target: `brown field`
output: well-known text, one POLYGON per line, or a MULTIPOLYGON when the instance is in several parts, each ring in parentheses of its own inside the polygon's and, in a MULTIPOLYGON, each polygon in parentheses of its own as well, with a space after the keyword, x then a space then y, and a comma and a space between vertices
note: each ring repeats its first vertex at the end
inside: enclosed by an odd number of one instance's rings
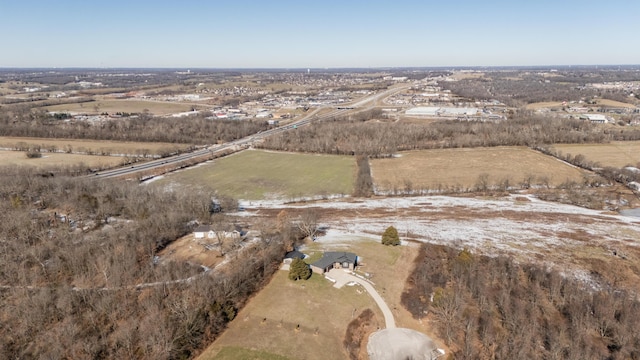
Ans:
POLYGON ((458 80, 469 79, 478 79, 482 78, 486 75, 485 74, 481 72, 457 72, 452 75, 451 74, 451 78, 458 80))
POLYGON ((134 100, 130 99, 116 100, 108 99, 110 100, 98 100, 93 102, 64 104, 51 106, 42 107, 47 111, 54 112, 82 113, 95 114, 106 112, 110 114, 118 112, 137 113, 141 113, 146 110, 153 115, 164 115, 189 111, 194 105, 187 104, 156 101, 134 100))
POLYGON ((585 172, 525 147, 497 147, 495 148, 447 149, 428 150, 402 153, 400 157, 387 159, 376 159, 371 161, 371 166, 374 182, 379 190, 388 191, 395 189, 406 189, 408 184, 414 189, 435 189, 440 185, 444 187, 454 187, 473 188, 481 175, 488 175, 488 185, 494 185, 508 178, 511 185, 519 184, 525 177, 534 176, 533 184, 545 183, 542 178, 546 178, 551 186, 559 185, 567 180, 582 181, 585 172))
POLYGON ((116 166, 121 164, 124 158, 120 157, 86 155, 59 153, 43 153, 42 158, 27 158, 26 153, 21 151, 0 151, 0 165, 18 165, 33 166, 41 168, 46 167, 61 166, 76 165, 83 164, 90 167, 98 167, 100 168, 116 166))
POLYGON ((28 147, 39 146, 43 149, 47 149, 54 147, 58 150, 62 150, 71 149, 72 152, 91 152, 99 154, 131 154, 135 155, 145 151, 149 154, 159 154, 169 150, 176 151, 181 149, 185 149, 190 145, 184 144, 162 143, 129 142, 101 140, 63 139, 35 138, 17 137, 0 137, 0 148, 14 149, 18 147, 28 147))
POLYGON ((635 108, 635 105, 628 103, 616 101, 608 99, 597 99, 596 102, 598 105, 605 106, 613 107, 626 108, 635 108))
POLYGON ((527 109, 536 110, 545 108, 562 107, 564 103, 560 102, 537 102, 539 103, 534 103, 528 104, 524 107, 527 109))
POLYGON ((564 154, 576 155, 581 154, 585 156, 588 160, 596 162, 603 166, 623 167, 627 165, 637 166, 640 161, 640 141, 631 141, 629 142, 613 142, 606 144, 557 144, 553 146, 556 150, 560 151, 564 154))

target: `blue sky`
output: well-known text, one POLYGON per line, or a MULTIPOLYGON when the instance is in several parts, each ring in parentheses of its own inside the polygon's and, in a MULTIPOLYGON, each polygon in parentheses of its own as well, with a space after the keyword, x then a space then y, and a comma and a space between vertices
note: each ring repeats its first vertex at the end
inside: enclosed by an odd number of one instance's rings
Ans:
POLYGON ((0 67, 170 67, 193 68, 298 68, 446 66, 490 66, 640 64, 640 0, 583 1, 571 0, 452 1, 410 0, 383 1, 345 0, 306 1, 272 0, 255 1, 153 0, 0 0, 0 67))

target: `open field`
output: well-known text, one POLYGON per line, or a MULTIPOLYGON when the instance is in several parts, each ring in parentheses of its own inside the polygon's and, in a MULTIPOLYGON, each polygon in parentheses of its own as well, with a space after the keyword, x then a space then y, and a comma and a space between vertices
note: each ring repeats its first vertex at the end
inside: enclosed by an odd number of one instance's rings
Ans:
MULTIPOLYGON (((622 216, 609 212, 586 209, 574 206, 542 201, 531 195, 520 195, 492 198, 432 196, 334 200, 300 204, 276 204, 272 202, 259 203, 247 208, 247 215, 274 216, 284 209, 290 212, 312 209, 317 212, 322 225, 329 228, 328 234, 318 238, 317 244, 343 244, 348 246, 353 239, 372 238, 377 241, 386 227, 392 225, 396 227, 402 239, 410 239, 420 242, 437 243, 462 248, 492 256, 503 255, 512 257, 522 263, 537 262, 562 271, 586 282, 605 281, 636 291, 640 289, 640 269, 636 266, 640 256, 640 219, 622 216)), ((366 266, 372 261, 363 255, 366 266)), ((382 295, 391 305, 392 298, 382 295)), ((374 274, 373 280, 377 285, 379 280, 374 274)), ((408 327, 400 319, 399 326, 408 327)))
POLYGON ((251 350, 243 348, 237 347, 225 347, 212 359, 217 360, 245 360, 249 359, 260 360, 289 360, 286 357, 278 355, 268 353, 263 351, 251 350))
POLYGON ((613 142, 606 144, 557 144, 553 146, 556 150, 560 151, 564 154, 576 155, 581 154, 591 161, 597 162, 602 166, 622 167, 628 165, 636 166, 640 161, 640 141, 632 141, 628 142, 613 142))
POLYGON ((560 102, 538 102, 540 103, 535 103, 527 104, 525 107, 526 109, 535 110, 546 108, 558 107, 562 107, 564 103, 560 102))
POLYGON ((342 341, 349 322, 367 307, 376 312, 376 318, 382 323, 382 316, 372 298, 364 291, 358 287, 346 286, 340 289, 334 288, 332 283, 315 273, 309 280, 294 282, 288 279, 286 271, 278 271, 269 284, 254 297, 238 314, 228 328, 198 359, 203 360, 217 359, 218 352, 227 347, 237 347, 254 350, 259 350, 293 359, 323 360, 328 359, 344 360, 347 356, 342 341))
POLYGON ((80 113, 97 114, 105 112, 111 114, 119 112, 134 113, 141 113, 146 110, 153 115, 164 115, 189 111, 193 108, 193 105, 168 102, 136 100, 127 99, 119 100, 113 100, 100 100, 84 103, 76 103, 48 106, 43 107, 44 110, 51 112, 59 112, 80 113))
POLYGON ((450 149, 427 150, 402 153, 400 157, 395 158, 371 160, 371 166, 374 182, 379 191, 390 191, 394 189, 406 189, 408 184, 414 189, 435 189, 439 186, 470 188, 474 187, 482 175, 487 175, 488 185, 493 186, 508 178, 511 185, 519 184, 525 177, 532 176, 534 184, 542 183, 545 177, 548 181, 549 185, 553 186, 563 183, 568 179, 581 182, 585 172, 525 147, 498 147, 494 148, 450 149))
POLYGON ((162 185, 197 187, 207 188, 221 195, 250 200, 269 198, 288 198, 307 197, 336 194, 348 194, 352 193, 356 166, 354 158, 345 156, 316 155, 248 150, 237 154, 206 163, 196 167, 172 174, 158 180, 155 184, 162 185))
POLYGON ((41 158, 27 158, 26 153, 21 151, 0 151, 0 166, 9 165, 32 166, 40 168, 47 167, 76 165, 83 164, 92 168, 98 168, 113 167, 121 164, 124 159, 120 157, 102 156, 58 153, 43 153, 41 158))
POLYGON ((190 146, 186 144, 160 143, 124 142, 120 141, 100 140, 64 139, 32 138, 19 137, 0 137, 0 148, 14 149, 19 148, 39 146, 43 149, 55 148, 57 150, 86 153, 91 152, 98 154, 124 154, 139 155, 143 152, 151 155, 158 154, 169 151, 177 151, 181 149, 185 149, 190 146))
POLYGON ((637 107, 633 104, 607 99, 598 99, 597 98, 596 103, 601 106, 615 107, 624 108, 633 108, 637 107))

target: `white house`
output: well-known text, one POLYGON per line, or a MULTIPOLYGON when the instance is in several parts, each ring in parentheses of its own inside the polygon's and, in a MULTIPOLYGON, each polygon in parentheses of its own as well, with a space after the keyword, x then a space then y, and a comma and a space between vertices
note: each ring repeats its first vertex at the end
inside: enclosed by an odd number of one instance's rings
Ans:
POLYGON ((211 239, 217 239, 219 235, 225 238, 230 238, 235 239, 241 237, 241 233, 237 230, 229 231, 216 232, 214 228, 210 225, 199 225, 194 231, 194 239, 205 239, 203 238, 211 239))

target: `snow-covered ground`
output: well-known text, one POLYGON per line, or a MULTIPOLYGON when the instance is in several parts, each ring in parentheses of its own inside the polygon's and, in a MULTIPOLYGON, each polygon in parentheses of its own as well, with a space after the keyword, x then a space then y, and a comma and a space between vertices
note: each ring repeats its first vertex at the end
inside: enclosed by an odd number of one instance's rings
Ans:
POLYGON ((568 205, 543 201, 528 195, 512 195, 499 198, 485 198, 432 196, 362 199, 338 199, 294 204, 272 201, 246 203, 247 215, 258 215, 262 209, 288 209, 292 211, 313 208, 320 212, 320 224, 329 228, 324 236, 320 236, 317 241, 331 247, 358 239, 369 238, 373 241, 378 241, 382 232, 391 225, 397 228, 402 239, 452 245, 460 248, 465 247, 490 255, 515 254, 522 258, 536 258, 547 263, 571 262, 575 254, 587 251, 605 255, 629 247, 637 248, 640 244, 640 219, 568 205))

